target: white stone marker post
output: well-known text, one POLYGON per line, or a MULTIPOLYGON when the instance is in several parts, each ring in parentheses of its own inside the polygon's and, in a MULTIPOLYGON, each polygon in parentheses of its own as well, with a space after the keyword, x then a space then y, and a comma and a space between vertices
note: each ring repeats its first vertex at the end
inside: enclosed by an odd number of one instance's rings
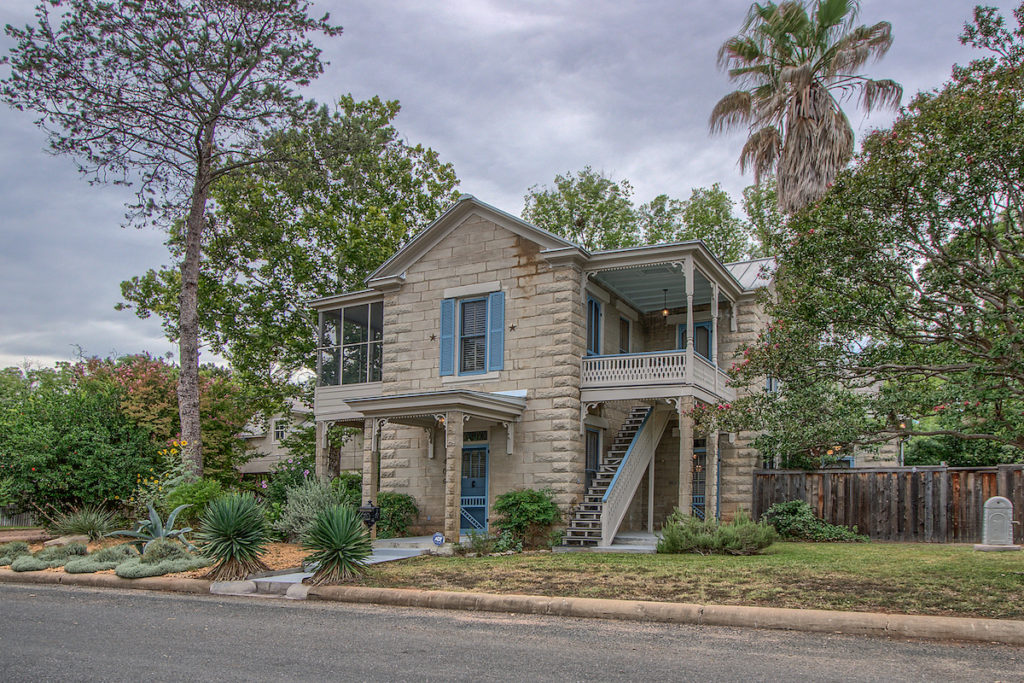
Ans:
POLYGON ((1013 507, 1011 501, 1004 497, 996 496, 987 500, 984 504, 983 531, 983 542, 974 546, 976 551, 1019 551, 1022 546, 1013 544, 1013 507))

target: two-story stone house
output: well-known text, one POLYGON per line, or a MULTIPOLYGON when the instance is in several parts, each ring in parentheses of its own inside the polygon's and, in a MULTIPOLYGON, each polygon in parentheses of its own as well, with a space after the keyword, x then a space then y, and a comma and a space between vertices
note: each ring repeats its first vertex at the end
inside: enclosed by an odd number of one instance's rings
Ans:
POLYGON ((365 289, 313 301, 320 316, 320 345, 314 415, 318 431, 318 473, 337 469, 322 447, 324 429, 333 422, 361 429, 364 499, 375 500, 378 490, 411 493, 420 509, 417 532, 441 531, 454 542, 462 531, 487 529, 495 496, 517 488, 549 488, 569 517, 568 543, 608 545, 620 529, 657 529, 676 506, 695 514, 728 517, 751 505, 752 472, 759 460, 746 434, 715 434, 695 439, 690 411, 696 402, 722 404, 736 398, 724 371, 763 325, 757 290, 768 285, 765 260, 723 265, 700 241, 592 252, 466 195, 367 278, 365 289))

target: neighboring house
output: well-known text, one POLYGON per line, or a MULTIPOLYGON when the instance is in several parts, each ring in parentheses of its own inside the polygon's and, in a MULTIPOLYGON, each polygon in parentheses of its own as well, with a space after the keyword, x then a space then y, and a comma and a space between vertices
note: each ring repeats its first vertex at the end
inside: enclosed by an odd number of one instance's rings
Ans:
POLYGON ((275 414, 264 422, 253 422, 247 425, 241 436, 246 441, 247 447, 255 452, 255 456, 238 468, 242 474, 263 474, 271 472, 277 463, 289 457, 288 451, 284 447, 282 441, 296 427, 309 421, 312 416, 311 411, 297 402, 292 408, 290 417, 282 414, 275 414))
POLYGON ((318 436, 318 473, 325 475, 334 467, 323 445, 325 428, 333 423, 362 429, 363 498, 375 500, 378 489, 412 494, 420 510, 415 532, 441 531, 452 542, 464 531, 488 529, 495 496, 517 488, 548 488, 570 519, 567 543, 608 545, 620 530, 657 530, 676 506, 691 514, 729 518, 752 505, 752 473, 761 463, 747 432, 695 438, 690 412, 697 401, 715 405, 736 399, 724 371, 758 335, 765 321, 756 293, 770 284, 769 259, 723 265, 700 241, 592 252, 466 195, 368 277, 365 289, 312 301, 320 316, 318 375, 314 413, 318 436))

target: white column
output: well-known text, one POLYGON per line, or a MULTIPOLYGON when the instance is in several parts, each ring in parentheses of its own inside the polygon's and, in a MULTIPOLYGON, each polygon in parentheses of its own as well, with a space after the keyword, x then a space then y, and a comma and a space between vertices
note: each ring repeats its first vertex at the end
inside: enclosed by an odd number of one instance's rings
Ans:
MULTIPOLYGON (((370 502, 375 502, 378 496, 377 481, 378 464, 377 457, 377 443, 378 421, 374 419, 365 419, 364 424, 362 482, 362 498, 361 505, 370 502)), ((373 526, 370 533, 372 539, 376 538, 377 527, 373 526)))
POLYGON ((654 513, 653 509, 654 501, 654 477, 656 453, 651 456, 648 471, 648 504, 647 527, 648 532, 653 533, 654 513))
POLYGON ((687 255, 684 266, 685 278, 686 308, 685 312, 686 318, 686 378, 688 383, 693 384, 694 364, 694 332, 693 309, 694 283, 694 265, 692 255, 687 255))
POLYGON ((718 301, 719 297, 719 286, 717 282, 712 282, 711 318, 712 322, 712 330, 710 344, 711 360, 715 368, 714 381, 714 391, 718 394, 720 381, 718 370, 718 327, 719 305, 718 301))

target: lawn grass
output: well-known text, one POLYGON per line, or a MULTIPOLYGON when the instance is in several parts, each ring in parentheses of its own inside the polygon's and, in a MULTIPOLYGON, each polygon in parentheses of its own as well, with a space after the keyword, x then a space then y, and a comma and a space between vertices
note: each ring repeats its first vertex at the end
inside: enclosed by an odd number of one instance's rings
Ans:
POLYGON ((1016 619, 1024 619, 1024 553, 979 553, 969 546, 924 544, 840 544, 776 543, 762 555, 746 557, 683 555, 643 555, 576 553, 559 554, 541 553, 491 557, 423 557, 380 565, 359 581, 361 585, 445 590, 702 603, 1016 619))

